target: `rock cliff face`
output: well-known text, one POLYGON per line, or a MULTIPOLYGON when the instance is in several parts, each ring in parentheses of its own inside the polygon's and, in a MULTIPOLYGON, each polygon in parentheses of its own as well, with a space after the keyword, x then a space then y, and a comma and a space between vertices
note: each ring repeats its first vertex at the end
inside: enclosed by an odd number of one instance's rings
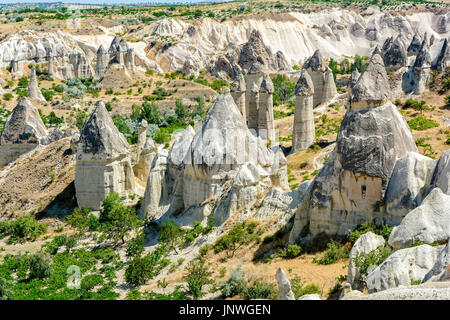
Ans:
POLYGON ((401 159, 397 162, 389 185, 386 193, 385 200, 387 210, 393 214, 404 217, 399 226, 395 227, 389 240, 390 244, 396 248, 407 247, 417 239, 427 243, 444 240, 450 237, 450 230, 448 230, 448 214, 450 209, 448 208, 450 192, 449 186, 450 182, 450 149, 443 153, 438 161, 412 153, 401 159))
POLYGON ((290 241, 300 240, 313 245, 315 240, 320 242, 322 238, 344 236, 362 223, 379 219, 398 224, 400 219, 396 216, 386 215, 381 208, 382 200, 396 162, 408 152, 417 151, 414 141, 408 126, 395 106, 389 102, 376 106, 376 102, 381 103, 384 98, 374 87, 383 88, 387 86, 382 58, 376 53, 353 89, 352 102, 352 109, 347 112, 341 125, 337 138, 336 147, 325 165, 315 177, 310 186, 308 194, 297 210, 290 241), (354 101, 358 102, 356 110, 354 108, 354 101))
POLYGON ((101 206, 102 201, 110 192, 116 192, 123 197, 135 193, 135 181, 129 153, 129 146, 123 135, 117 129, 107 111, 102 101, 97 107, 83 127, 81 131, 80 139, 77 146, 75 184, 77 202, 80 207, 90 207, 97 211, 101 206))
POLYGON ((412 281, 422 281, 429 271, 430 272, 434 265, 439 253, 439 249, 426 245, 422 245, 414 247, 400 250, 395 252, 390 256, 372 272, 367 277, 367 286, 370 293, 384 290, 401 286, 410 286, 412 281))
POLYGON ((262 192, 274 186, 287 187, 286 170, 286 161, 280 150, 274 152, 268 149, 260 138, 253 136, 248 129, 242 116, 229 93, 222 93, 208 113, 201 128, 194 135, 192 128, 188 128, 174 144, 170 153, 163 151, 159 152, 155 158, 150 172, 145 195, 142 214, 151 219, 157 219, 175 214, 179 220, 189 224, 195 221, 202 221, 213 214, 220 224, 235 213, 246 213, 254 206, 262 192))
MULTIPOLYGON (((351 10, 333 8, 308 13, 296 12, 274 13, 227 19, 221 22, 206 18, 192 23, 173 18, 157 20, 136 33, 136 38, 155 32, 155 38, 169 35, 177 39, 173 46, 160 50, 147 46, 156 56, 154 61, 168 71, 181 69, 186 61, 191 59, 196 61, 195 70, 199 70, 203 68, 212 69, 218 57, 223 55, 224 66, 239 61, 243 48, 248 42, 257 43, 260 49, 257 54, 253 50, 244 51, 242 62, 246 65, 243 69, 248 70, 252 60, 259 55, 272 62, 266 65, 271 73, 285 69, 280 67, 281 52, 289 67, 303 64, 318 48, 326 59, 331 58, 341 60, 343 56, 367 56, 371 54, 371 44, 381 46, 387 38, 402 35, 403 46, 407 48, 415 34, 422 35, 426 32, 435 36, 437 42, 449 35, 445 33, 441 34, 436 32, 437 28, 435 22, 439 16, 428 11, 416 14, 399 15, 388 12, 361 15, 351 10), (260 34, 255 38, 255 30, 260 34), (211 62, 210 57, 216 58, 211 62)), ((443 23, 447 26, 449 22, 447 18, 443 23)))
POLYGON ((246 119, 246 99, 245 101, 246 95, 246 89, 247 91, 245 79, 243 74, 239 73, 236 78, 233 82, 230 91, 233 98, 240 112, 244 119, 246 119))
POLYGON ((396 36, 395 41, 392 37, 387 40, 386 47, 383 48, 383 57, 385 66, 390 66, 395 68, 399 68, 407 65, 408 59, 407 55, 407 51, 402 42, 400 36, 396 36))
POLYGON ((355 258, 359 255, 363 254, 367 254, 375 250, 384 246, 385 242, 384 238, 371 232, 367 232, 360 236, 353 246, 350 253, 349 258, 349 265, 348 270, 347 281, 351 286, 352 289, 357 290, 363 290, 365 285, 361 275, 359 269, 355 263, 355 258))
POLYGON ((403 81, 402 86, 404 92, 413 94, 418 95, 422 93, 427 89, 429 84, 431 80, 431 65, 432 61, 427 42, 427 40, 423 40, 419 51, 414 62, 409 71, 403 74, 403 81))
POLYGON ((413 152, 410 152, 396 162, 391 176, 391 180, 386 190, 384 202, 385 202, 387 211, 399 216, 404 216, 410 211, 420 205, 430 190, 431 181, 436 165, 436 161, 432 159, 413 152))
POLYGON ((389 239, 389 244, 396 248, 404 248, 410 246, 416 240, 431 244, 438 241, 444 241, 450 239, 450 195, 444 194, 440 188, 434 188, 423 201, 420 206, 409 212, 402 221, 400 225, 394 228, 389 239))
POLYGON ((35 108, 27 98, 22 98, 13 111, 5 124, 4 129, 0 137, 0 168, 16 159, 21 155, 30 151, 37 147, 48 134, 44 124, 41 119, 37 109, 35 108))

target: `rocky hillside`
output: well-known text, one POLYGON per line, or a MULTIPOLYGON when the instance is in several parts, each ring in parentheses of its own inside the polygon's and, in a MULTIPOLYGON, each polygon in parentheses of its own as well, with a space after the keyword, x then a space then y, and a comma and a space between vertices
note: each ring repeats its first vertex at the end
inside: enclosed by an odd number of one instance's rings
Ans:
POLYGON ((336 4, 280 4, 264 1, 248 4, 199 5, 194 12, 181 7, 90 8, 76 21, 63 9, 55 13, 39 10, 0 15, 7 22, 0 26, 0 299, 278 299, 282 300, 363 299, 449 299, 450 175, 450 84, 449 13, 446 5, 394 5, 381 8, 359 4, 342 7, 336 4), (66 20, 66 27, 56 30, 59 19, 66 20))

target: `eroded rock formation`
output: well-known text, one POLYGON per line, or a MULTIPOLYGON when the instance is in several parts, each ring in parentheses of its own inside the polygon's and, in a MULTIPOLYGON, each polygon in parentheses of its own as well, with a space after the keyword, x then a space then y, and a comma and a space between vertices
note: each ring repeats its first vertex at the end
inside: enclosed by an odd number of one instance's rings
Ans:
POLYGON ((115 192, 122 196, 126 196, 135 193, 135 181, 133 171, 131 164, 129 147, 127 142, 123 135, 118 131, 106 109, 104 103, 100 102, 91 116, 83 126, 77 148, 76 163, 75 185, 77 201, 80 207, 90 207, 95 210, 100 209, 103 199, 110 193, 115 192))
POLYGON ((142 213, 150 220, 177 214, 177 219, 185 224, 203 220, 212 215, 221 223, 235 214, 248 212, 258 200, 258 195, 270 188, 276 186, 287 187, 286 162, 280 150, 276 152, 269 150, 261 139, 251 134, 230 93, 225 92, 219 96, 207 115, 202 126, 194 135, 192 128, 188 128, 174 144, 171 151, 162 150, 156 155, 149 175, 142 213))
POLYGON ((34 65, 33 65, 31 69, 31 71, 28 89, 28 94, 29 98, 34 99, 40 102, 46 102, 46 101, 39 88, 37 79, 36 74, 36 69, 34 65))
POLYGON ((307 71, 303 69, 301 72, 299 79, 296 85, 295 93, 296 97, 296 104, 292 140, 292 148, 293 152, 300 150, 305 150, 311 146, 315 137, 315 130, 313 110, 313 105, 314 85, 307 71))
POLYGON ((385 102, 390 92, 380 92, 381 88, 389 88, 381 56, 375 54, 353 89, 351 109, 347 112, 341 125, 334 151, 330 155, 328 161, 315 177, 310 185, 308 194, 297 210, 294 225, 291 234, 290 242, 298 240, 314 245, 314 241, 320 241, 329 237, 337 237, 346 235, 360 224, 377 219, 398 223, 395 217, 386 214, 381 207, 384 194, 397 160, 411 151, 416 152, 417 148, 408 126, 395 106, 390 102, 385 102))
POLYGON ((35 149, 48 134, 44 124, 37 110, 27 98, 22 98, 12 112, 10 116, 5 124, 4 129, 0 137, 0 168, 15 160, 21 155, 35 149))
POLYGON ((312 80, 314 87, 313 106, 315 107, 323 103, 328 101, 336 95, 337 93, 335 84, 331 69, 327 65, 320 51, 321 50, 316 50, 312 56, 306 61, 303 67, 309 74, 312 80))

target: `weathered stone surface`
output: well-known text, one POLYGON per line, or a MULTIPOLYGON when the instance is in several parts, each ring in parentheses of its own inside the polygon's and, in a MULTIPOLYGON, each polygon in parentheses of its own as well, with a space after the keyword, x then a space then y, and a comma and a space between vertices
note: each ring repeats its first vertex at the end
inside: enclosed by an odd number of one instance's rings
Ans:
POLYGON ((407 51, 402 42, 399 35, 395 39, 388 43, 386 48, 383 48, 383 58, 385 66, 393 66, 391 67, 399 68, 407 65, 408 60, 407 55, 407 51))
POLYGON ((448 44, 448 39, 444 39, 439 55, 436 61, 435 67, 439 72, 443 72, 449 64, 450 52, 450 50, 448 44))
POLYGON ((236 78, 233 82, 230 90, 233 98, 236 104, 244 119, 246 119, 246 99, 245 101, 246 93, 246 85, 244 75, 241 73, 239 73, 236 78))
POLYGON ((335 85, 331 70, 328 67, 320 51, 321 50, 316 50, 312 56, 306 61, 303 67, 309 74, 313 83, 314 89, 313 102, 313 106, 315 107, 320 104, 327 102, 337 94, 336 86, 335 85))
POLYGON ((100 102, 91 116, 84 125, 80 133, 81 135, 78 148, 80 153, 77 156, 77 160, 99 160, 112 159, 124 154, 128 154, 129 150, 128 144, 124 136, 118 130, 114 124, 103 102, 100 102))
POLYGON ((133 168, 135 175, 139 179, 144 182, 147 181, 148 175, 150 171, 152 165, 153 159, 156 153, 156 147, 152 139, 153 138, 148 138, 145 144, 140 150, 139 157, 136 164, 133 168))
POLYGON ((80 51, 76 50, 69 54, 69 61, 73 68, 74 77, 83 78, 89 78, 94 76, 94 71, 91 66, 87 61, 84 53, 80 51))
POLYGON ((360 297, 355 297, 354 300, 397 300, 401 301, 418 300, 450 300, 450 288, 438 288, 415 286, 407 286, 409 287, 394 288, 371 294, 360 297))
POLYGON ((349 282, 345 283, 344 287, 339 297, 339 300, 352 300, 359 297, 364 296, 364 295, 361 291, 357 290, 353 290, 349 282))
POLYGON ((26 143, 35 144, 39 143, 39 140, 47 136, 48 133, 43 122, 42 121, 37 109, 35 108, 27 98, 22 98, 12 112, 5 124, 0 140, 0 145, 26 143))
POLYGON ((423 40, 419 51, 414 63, 414 68, 430 68, 431 66, 431 57, 429 51, 428 45, 426 40, 423 40))
POLYGON ((295 300, 294 295, 291 289, 291 285, 289 280, 286 274, 283 269, 279 268, 278 267, 276 274, 276 278, 278 285, 279 290, 278 295, 278 300, 295 300))
POLYGON ((360 74, 357 68, 355 68, 352 72, 349 80, 349 84, 350 88, 353 88, 357 82, 360 76, 360 74))
POLYGON ((433 176, 431 182, 431 187, 437 187, 441 189, 444 194, 450 195, 450 149, 443 152, 436 165, 435 171, 433 172, 433 176))
POLYGON ((292 139, 292 148, 293 152, 300 150, 304 150, 310 147, 314 141, 315 137, 315 130, 313 110, 313 104, 314 86, 310 76, 306 70, 302 69, 299 79, 296 85, 296 105, 294 117, 294 123, 292 139))
POLYGON ((407 214, 405 218, 402 220, 401 224, 393 229, 389 239, 389 244, 396 248, 402 248, 407 247, 412 244, 416 240, 431 244, 437 241, 446 240, 450 238, 450 195, 446 195, 438 188, 434 188, 423 201, 421 205, 407 214))
POLYGON ((306 192, 306 185, 301 184, 303 185, 296 190, 286 191, 280 188, 272 188, 265 196, 262 202, 260 207, 256 210, 255 218, 261 220, 269 220, 275 217, 279 219, 276 224, 280 226, 284 226, 290 219, 294 214, 298 204, 306 192))
POLYGON ((396 161, 400 157, 404 155, 408 152, 417 150, 414 140, 407 124, 397 109, 392 103, 388 102, 382 106, 366 112, 349 111, 346 115, 341 125, 337 143, 337 149, 340 156, 340 162, 343 169, 373 177, 381 177, 385 189, 396 161))
POLYGON ((283 180, 287 185, 287 179, 281 178, 286 170, 286 160, 267 148, 262 140, 252 135, 246 125, 230 94, 226 92, 220 95, 206 116, 202 126, 194 135, 189 131, 181 136, 172 149, 169 162, 163 155, 158 155, 154 162, 149 177, 143 209, 143 215, 157 219, 175 214, 178 220, 185 224, 201 221, 213 214, 220 224, 237 212, 251 214, 250 210, 270 186, 276 185, 283 180))
POLYGON ((306 61, 303 67, 307 70, 309 69, 313 71, 315 71, 326 72, 328 68, 327 64, 320 51, 321 50, 316 50, 312 56, 306 61))
POLYGON ((437 17, 436 24, 436 31, 441 34, 449 32, 448 31, 448 20, 447 15, 440 15, 437 17))
POLYGON ((106 72, 108 66, 109 60, 109 56, 108 54, 102 45, 100 45, 97 51, 96 72, 96 76, 99 78, 103 77, 103 76, 106 72))
POLYGON ((374 54, 371 58, 366 68, 361 75, 353 88, 351 98, 351 110, 355 110, 383 105, 390 97, 390 88, 383 60, 379 54, 374 54))
POLYGON ((302 296, 297 300, 323 300, 321 296, 322 295, 316 294, 307 294, 302 296))
POLYGON ((410 55, 415 55, 419 53, 421 45, 421 39, 419 35, 417 34, 415 34, 410 44, 407 49, 407 54, 410 55))
POLYGON ((262 37, 260 32, 256 30, 253 30, 250 35, 248 42, 244 44, 240 52, 238 60, 238 64, 244 69, 248 70, 252 64, 256 61, 260 62, 267 65, 270 65, 271 55, 272 55, 271 51, 267 48, 263 42, 262 37))
POLYGON ((396 162, 386 191, 384 200, 387 212, 401 217, 406 215, 410 211, 420 205, 427 194, 429 190, 433 173, 436 166, 436 161, 432 159, 414 152, 409 152, 396 162))
POLYGON ((430 282, 441 281, 450 281, 450 267, 449 269, 450 261, 450 241, 447 245, 440 250, 437 258, 434 265, 430 271, 425 275, 423 282, 432 281, 430 282))
POLYGON ((428 245, 422 245, 414 247, 400 250, 395 252, 390 256, 372 272, 367 277, 366 281, 369 293, 380 291, 401 286, 410 286, 412 281, 422 281, 427 273, 432 269, 439 254, 439 249, 437 249, 428 245))
POLYGON ((364 37, 365 35, 364 27, 358 22, 355 22, 351 27, 350 31, 353 36, 360 38, 364 37))
POLYGON ((246 122, 248 129, 252 130, 256 135, 258 131, 258 113, 260 100, 259 97, 260 88, 263 78, 263 66, 260 62, 256 61, 250 66, 247 76, 245 101, 246 107, 246 122))
POLYGON ((262 140, 267 141, 275 141, 274 117, 273 114, 273 97, 274 87, 270 77, 268 74, 264 74, 261 84, 260 89, 259 95, 258 114, 258 135, 262 140))
POLYGON ((37 147, 39 143, 47 137, 48 133, 41 119, 37 109, 35 108, 27 98, 22 98, 12 112, 6 122, 2 133, 0 137, 0 168, 11 162, 16 160, 19 156, 32 150, 37 147))
POLYGON ((349 259, 349 265, 348 269, 347 282, 350 283, 352 289, 356 290, 360 290, 364 289, 364 279, 362 279, 360 274, 359 269, 355 264, 354 260, 358 254, 367 254, 376 249, 384 246, 385 242, 384 238, 371 232, 367 232, 359 237, 353 246, 350 252, 349 259))
POLYGON ((77 149, 77 157, 75 180, 75 185, 77 201, 80 207, 92 207, 95 211, 99 209, 104 198, 111 192, 116 192, 121 196, 126 196, 135 193, 135 179, 129 155, 129 147, 124 137, 118 130, 114 124, 105 107, 103 102, 100 102, 91 116, 86 122, 81 130, 81 134, 77 149))
POLYGON ((166 177, 168 170, 168 160, 169 152, 166 148, 157 153, 153 160, 150 172, 148 176, 147 185, 145 191, 144 198, 140 215, 150 220, 157 219, 161 217, 161 216, 168 207, 170 203, 169 195, 170 191, 170 182, 166 177))
POLYGON ((46 101, 39 88, 37 79, 36 74, 36 69, 34 65, 33 65, 31 69, 31 73, 29 83, 28 90, 28 94, 29 98, 34 99, 40 102, 46 102, 46 101))

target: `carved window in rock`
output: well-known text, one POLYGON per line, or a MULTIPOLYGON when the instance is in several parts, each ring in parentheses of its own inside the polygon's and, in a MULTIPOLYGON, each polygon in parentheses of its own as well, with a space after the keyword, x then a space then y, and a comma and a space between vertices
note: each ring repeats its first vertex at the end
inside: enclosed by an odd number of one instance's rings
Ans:
POLYGON ((361 198, 364 199, 366 198, 366 192, 367 190, 366 185, 362 185, 361 188, 361 198))

